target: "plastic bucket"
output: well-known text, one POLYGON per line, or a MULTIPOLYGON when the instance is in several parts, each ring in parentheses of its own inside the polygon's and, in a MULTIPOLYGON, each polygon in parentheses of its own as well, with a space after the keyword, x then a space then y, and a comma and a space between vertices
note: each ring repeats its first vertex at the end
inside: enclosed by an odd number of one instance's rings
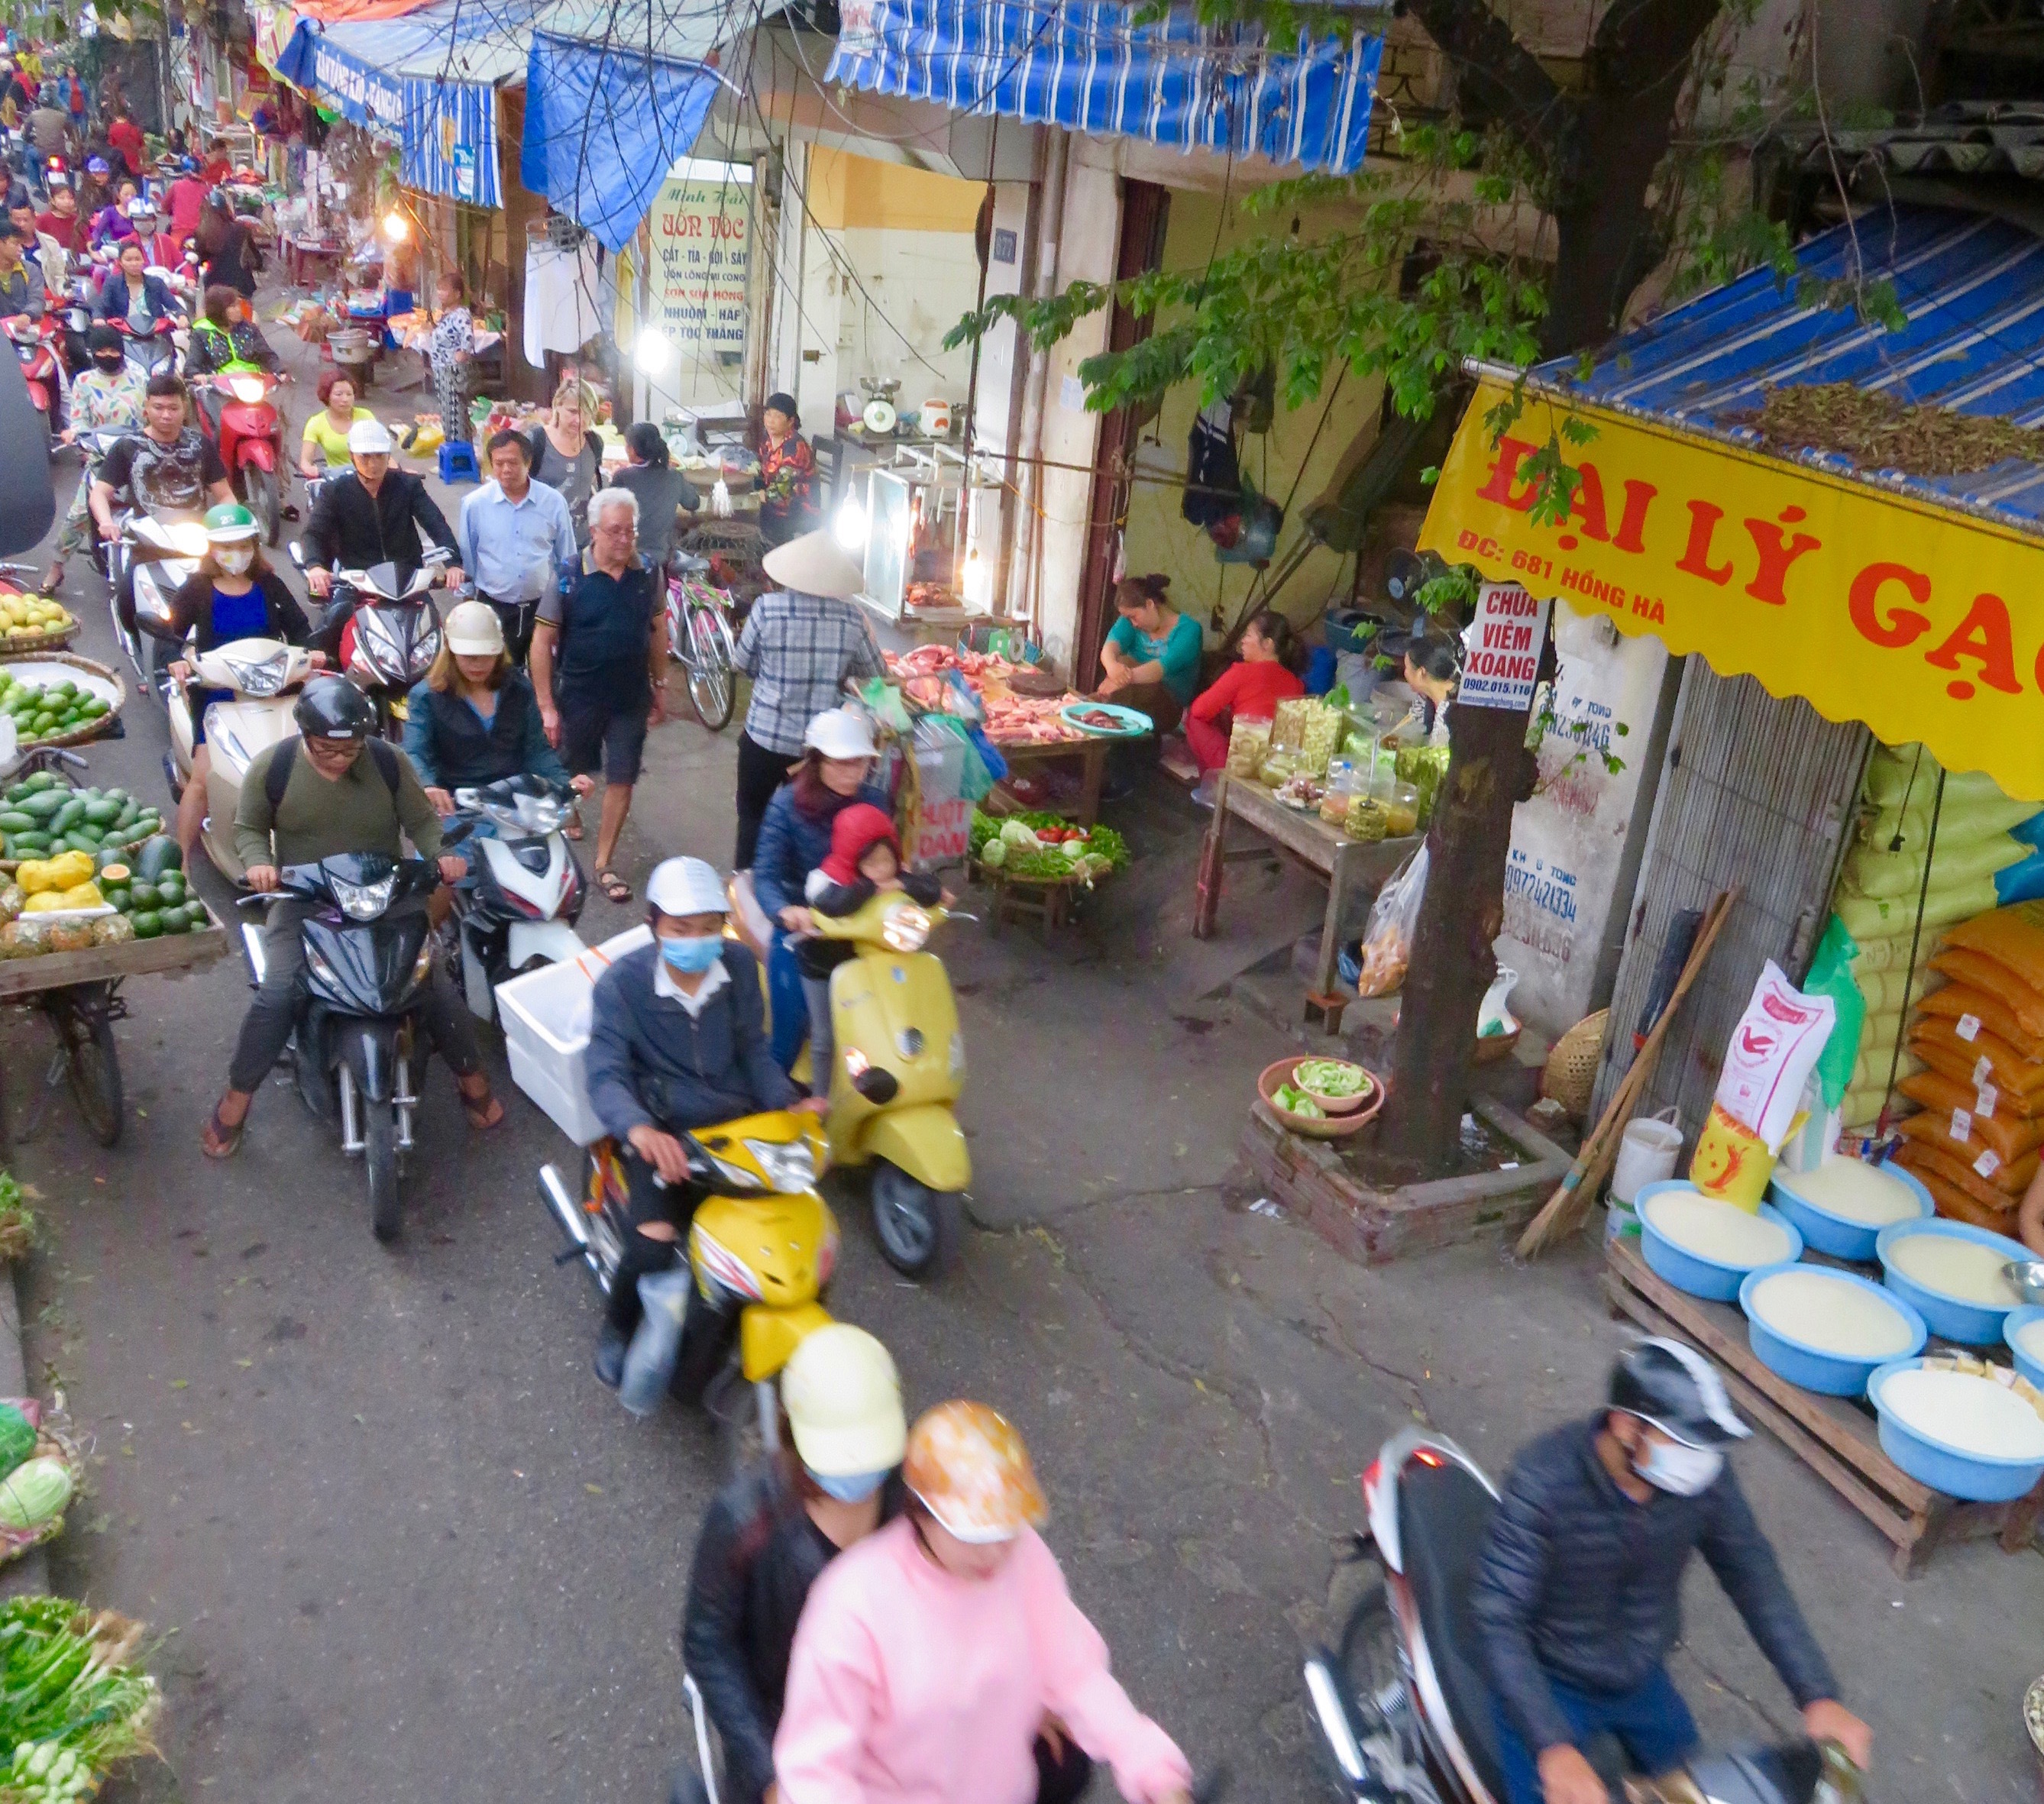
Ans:
POLYGON ((1632 1120, 1623 1131, 1608 1194, 1612 1201, 1630 1206, 1644 1185, 1673 1177, 1684 1138, 1674 1110, 1670 1108, 1655 1116, 1632 1120))
POLYGON ((1689 1174, 1696 1188, 1704 1194, 1731 1203, 1750 1212, 1758 1212, 1775 1168, 1776 1157, 1758 1134, 1714 1103, 1700 1138, 1689 1174))

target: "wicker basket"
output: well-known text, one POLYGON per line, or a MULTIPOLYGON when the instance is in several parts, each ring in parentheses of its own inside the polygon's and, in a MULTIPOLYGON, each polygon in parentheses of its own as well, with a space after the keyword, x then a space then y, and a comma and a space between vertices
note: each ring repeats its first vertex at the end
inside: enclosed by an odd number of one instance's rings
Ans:
POLYGON ((1545 1064, 1541 1085, 1542 1095, 1560 1104, 1572 1118, 1580 1119, 1587 1115, 1608 1023, 1608 1009, 1596 1011, 1575 1024, 1555 1042, 1545 1064))

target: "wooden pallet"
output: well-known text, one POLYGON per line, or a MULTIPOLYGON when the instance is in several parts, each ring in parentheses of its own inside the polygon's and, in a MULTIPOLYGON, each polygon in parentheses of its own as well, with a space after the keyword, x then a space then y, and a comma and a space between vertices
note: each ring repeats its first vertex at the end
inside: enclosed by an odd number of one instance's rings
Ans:
POLYGON ((1857 1509, 1893 1545, 1892 1565, 1902 1577, 1916 1576, 1938 1545, 1996 1536, 2004 1552, 2018 1553, 2030 1545, 2044 1515, 2044 1482, 2021 1500, 2002 1504, 1966 1503, 1934 1491, 1897 1468, 1879 1447, 1877 1419, 1867 1406, 1806 1391, 1773 1372, 1750 1351, 1744 1315, 1735 1306, 1706 1302, 1677 1289, 1650 1271, 1632 1238, 1620 1237, 1609 1242, 1604 1282, 1610 1307, 1654 1333, 1673 1335, 1692 1343, 1716 1361, 1735 1401, 1857 1509))

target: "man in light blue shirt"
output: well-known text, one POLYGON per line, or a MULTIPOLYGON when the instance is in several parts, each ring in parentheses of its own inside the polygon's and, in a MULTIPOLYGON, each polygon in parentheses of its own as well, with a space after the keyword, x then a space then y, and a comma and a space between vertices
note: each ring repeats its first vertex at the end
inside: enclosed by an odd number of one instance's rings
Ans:
POLYGON ((502 622, 506 644, 516 663, 525 663, 539 601, 551 590, 559 573, 579 567, 574 527, 568 505, 557 489, 529 478, 529 447, 523 435, 505 428, 489 441, 488 456, 494 478, 463 499, 456 534, 462 568, 472 575, 478 597, 493 605, 502 622))

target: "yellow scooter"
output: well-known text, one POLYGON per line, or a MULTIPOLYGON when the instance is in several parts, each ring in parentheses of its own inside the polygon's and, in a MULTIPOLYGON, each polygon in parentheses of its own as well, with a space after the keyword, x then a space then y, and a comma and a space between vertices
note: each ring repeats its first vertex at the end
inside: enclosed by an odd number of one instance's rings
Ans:
MULTIPOLYGON (((824 1161, 824 1134, 814 1116, 773 1111, 682 1134, 692 1183, 709 1192, 694 1212, 687 1250, 694 1282, 670 1391, 682 1402, 701 1401, 715 1421, 733 1470, 778 1446, 779 1414, 774 1380, 803 1338, 833 1319, 820 1301, 834 1271, 840 1238, 836 1220, 815 1187, 824 1161)), ((581 1257, 601 1292, 609 1293, 629 1226, 628 1182, 620 1146, 607 1138, 588 1148, 583 1195, 578 1203, 553 1165, 541 1167, 540 1190, 571 1243, 560 1262, 581 1257)))
POLYGON ((835 1055, 826 1126, 833 1163, 872 1166, 872 1208, 882 1253, 897 1269, 914 1278, 936 1275, 955 1257, 962 1230, 962 1194, 970 1181, 970 1159, 954 1111, 965 1076, 965 1049, 952 989, 943 961, 924 950, 932 931, 948 917, 943 908, 924 908, 897 891, 880 892, 850 916, 813 915, 816 936, 852 942, 857 953, 833 970, 831 987, 835 1055))

